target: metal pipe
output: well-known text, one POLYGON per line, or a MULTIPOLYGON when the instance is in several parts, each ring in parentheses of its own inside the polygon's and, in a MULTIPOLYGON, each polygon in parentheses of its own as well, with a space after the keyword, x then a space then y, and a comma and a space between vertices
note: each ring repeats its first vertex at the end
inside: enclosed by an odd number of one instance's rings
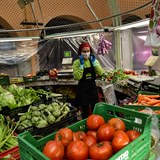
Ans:
MULTIPOLYGON (((69 32, 61 33, 61 34, 59 33, 43 37, 46 39, 51 39, 62 38, 69 37, 78 36, 82 36, 87 35, 101 33, 105 31, 102 29, 97 29, 95 30, 92 29, 88 30, 84 30, 73 32, 69 32)), ((15 41, 21 41, 36 40, 40 40, 40 37, 17 37, 15 38, 11 37, 13 38, 2 38, 1 37, 0 42, 15 41)))
POLYGON ((39 26, 37 21, 36 18, 34 8, 34 2, 32 2, 31 1, 30 6, 32 10, 33 16, 36 23, 39 34, 40 34, 39 26))
MULTIPOLYGON (((95 18, 96 20, 100 20, 99 19, 93 10, 89 3, 89 0, 85 0, 85 1, 87 5, 87 6, 95 18)), ((101 22, 99 22, 99 24, 101 27, 102 29, 103 27, 103 26, 101 22)))
MULTIPOLYGON (((121 16, 127 14, 128 14, 137 10, 139 10, 150 5, 151 3, 152 5, 152 0, 151 1, 143 5, 133 9, 129 11, 128 11, 118 14, 111 16, 106 17, 101 19, 87 22, 83 22, 66 25, 54 26, 50 27, 38 28, 27 29, 15 30, 0 30, 0 33, 9 32, 19 32, 30 31, 45 30, 43 29, 47 30, 59 28, 63 27, 64 28, 75 26, 84 25, 95 23, 107 20, 108 19, 113 18, 117 16, 121 16)), ((107 28, 113 28, 111 27, 104 27, 107 28)))
MULTIPOLYGON (((41 16, 43 24, 43 28, 44 26, 45 28, 44 19, 41 6, 39 0, 37 0, 40 11, 41 16)), ((46 34, 44 29, 44 31, 44 37, 46 34)))
POLYGON ((73 32, 59 33, 51 35, 46 36, 45 38, 49 39, 52 38, 50 39, 57 38, 63 38, 68 37, 79 36, 83 36, 91 34, 95 34, 104 32, 104 29, 97 29, 95 30, 92 29, 88 30, 84 30, 78 31, 74 32, 76 31, 73 32))

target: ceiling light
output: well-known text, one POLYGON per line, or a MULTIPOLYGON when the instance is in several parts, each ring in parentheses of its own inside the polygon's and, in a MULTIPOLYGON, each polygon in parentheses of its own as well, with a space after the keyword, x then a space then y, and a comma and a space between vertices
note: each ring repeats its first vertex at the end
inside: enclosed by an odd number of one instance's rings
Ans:
POLYGON ((148 30, 144 31, 139 31, 136 33, 142 33, 140 34, 144 33, 148 33, 148 30))
POLYGON ((0 42, 8 42, 21 41, 31 41, 33 39, 31 38, 2 38, 1 37, 0 42))
POLYGON ((136 28, 140 27, 149 26, 149 19, 144 19, 146 20, 143 20, 136 22, 124 25, 123 25, 116 27, 112 28, 115 30, 123 30, 131 28, 136 28))
POLYGON ((147 37, 148 36, 139 36, 137 37, 145 41, 147 37))

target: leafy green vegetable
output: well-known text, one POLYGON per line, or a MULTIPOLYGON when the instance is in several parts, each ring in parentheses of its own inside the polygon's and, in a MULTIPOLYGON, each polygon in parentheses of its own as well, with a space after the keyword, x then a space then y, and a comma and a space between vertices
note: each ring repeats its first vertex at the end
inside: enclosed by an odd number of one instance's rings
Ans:
POLYGON ((17 145, 18 145, 18 143, 14 135, 13 134, 19 123, 19 120, 17 123, 15 127, 13 125, 10 119, 5 118, 1 113, 0 115, 0 150, 1 152, 5 150, 7 150, 17 145))
POLYGON ((4 107, 8 106, 11 109, 23 106, 28 105, 34 102, 36 102, 40 100, 40 98, 34 89, 31 88, 27 89, 26 89, 22 87, 20 87, 14 84, 9 85, 6 89, 3 89, 0 85, 0 107, 4 107))

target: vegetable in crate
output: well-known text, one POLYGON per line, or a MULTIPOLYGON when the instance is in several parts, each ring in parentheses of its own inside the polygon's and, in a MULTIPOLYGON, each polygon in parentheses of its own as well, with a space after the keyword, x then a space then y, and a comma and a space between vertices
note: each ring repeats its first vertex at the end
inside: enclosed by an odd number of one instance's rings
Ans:
POLYGON ((138 94, 138 105, 153 106, 160 106, 160 99, 159 101, 160 95, 156 94, 158 95, 152 95, 138 94))
POLYGON ((128 133, 123 132, 125 131, 117 130, 114 134, 114 139, 113 137, 112 144, 114 153, 118 152, 120 150, 126 146, 130 143, 130 140, 127 134, 128 133))
POLYGON ((88 151, 89 151, 88 147, 84 142, 79 140, 80 141, 74 141, 70 142, 67 148, 66 153, 67 160, 84 160, 88 158, 88 151))
POLYGON ((16 137, 14 136, 14 132, 17 127, 18 123, 20 122, 17 122, 17 125, 14 127, 10 119, 5 119, 5 118, 1 113, 0 116, 0 153, 9 149, 13 147, 18 145, 18 143, 16 137))
MULTIPOLYGON (((81 140, 74 140, 71 135, 72 140, 66 145, 65 152, 63 159, 68 159, 77 160, 82 158, 87 159, 93 159, 102 160, 104 155, 104 159, 113 159, 111 160, 120 159, 145 159, 150 151, 150 145, 151 139, 150 135, 151 131, 151 116, 126 109, 104 103, 98 103, 93 114, 100 114, 105 120, 106 125, 110 119, 118 116, 120 112, 125 116, 119 118, 124 121, 126 127, 126 131, 119 130, 114 134, 114 138, 109 142, 107 142, 108 146, 103 148, 104 142, 99 142, 96 145, 97 148, 91 153, 89 148, 94 146, 88 147, 88 145, 84 145, 85 143, 85 138, 81 138, 81 140), (128 129, 132 130, 135 128, 140 131, 141 131, 141 135, 133 142, 130 141, 128 136, 126 132, 128 129), (138 123, 133 120, 138 117, 143 123, 138 123), (145 152, 138 148, 136 148, 140 146, 145 152), (123 150, 119 150, 123 148, 123 150), (113 155, 109 154, 112 153, 113 155), (107 107, 104 106, 107 105, 107 107)), ((39 146, 44 146, 50 140, 55 140, 55 135, 60 131, 57 131, 39 140, 34 139, 31 135, 27 132, 22 133, 18 136, 20 141, 24 142, 30 149, 37 148, 31 153, 32 159, 36 159, 38 156, 42 159, 47 159, 40 151, 39 146)), ((75 132, 82 133, 82 135, 89 134, 88 131, 94 131, 94 138, 97 131, 102 124, 96 129, 92 130, 87 130, 87 125, 86 120, 83 120, 69 126, 67 128, 71 130, 70 133, 73 132, 73 138, 75 132), (85 133, 81 132, 85 127, 85 133)), ((58 135, 59 141, 63 139, 65 141, 68 139, 58 135)), ((29 151, 23 145, 22 148, 23 150, 29 151)), ((68 134, 64 134, 65 136, 68 134)))
POLYGON ((41 104, 38 106, 30 106, 28 110, 28 112, 24 113, 19 113, 20 117, 19 116, 20 122, 20 123, 18 127, 19 130, 21 131, 29 127, 34 126, 38 128, 42 128, 47 127, 47 126, 58 122, 63 118, 69 113, 70 109, 68 106, 68 103, 52 102, 54 103, 48 104, 41 104))
POLYGON ((125 123, 120 119, 118 118, 112 118, 107 122, 115 128, 115 130, 120 130, 125 131, 126 129, 125 123))
POLYGON ((35 90, 31 88, 27 89, 26 89, 22 87, 20 87, 14 84, 11 84, 13 85, 9 85, 6 89, 3 89, 0 85, 0 105, 1 107, 5 107, 7 106, 11 109, 15 108, 20 107, 31 104, 31 103, 39 101, 40 99, 35 90))
POLYGON ((89 148, 89 154, 91 159, 100 160, 106 160, 110 158, 113 154, 113 150, 112 145, 109 141, 105 141, 103 142, 97 143, 93 145, 89 148))
POLYGON ((49 160, 62 160, 64 156, 64 148, 63 146, 60 142, 56 141, 55 141, 51 140, 53 141, 48 141, 43 149, 43 153, 49 158, 51 159, 49 160))
POLYGON ((69 144, 73 139, 73 133, 71 129, 67 128, 61 128, 55 135, 54 140, 61 142, 61 144, 65 147, 67 147, 69 144))
POLYGON ((105 123, 105 121, 103 117, 102 116, 93 114, 94 115, 90 115, 87 119, 87 123, 86 121, 88 129, 95 130, 99 128, 100 126, 101 125, 105 123))
POLYGON ((141 133, 135 130, 129 130, 126 132, 131 142, 132 141, 133 141, 141 135, 141 133))

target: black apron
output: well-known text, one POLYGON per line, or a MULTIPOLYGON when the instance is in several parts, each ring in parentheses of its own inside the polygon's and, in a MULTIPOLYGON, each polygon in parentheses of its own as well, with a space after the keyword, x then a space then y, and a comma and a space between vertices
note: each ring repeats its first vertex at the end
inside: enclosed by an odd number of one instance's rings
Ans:
POLYGON ((82 110, 85 106, 85 108, 90 105, 91 105, 92 111, 94 107, 94 106, 98 101, 98 90, 95 82, 96 76, 94 69, 94 68, 91 62, 89 63, 91 63, 91 67, 87 68, 84 68, 83 76, 79 82, 78 85, 77 90, 76 99, 78 103, 78 105, 82 107, 82 110))

